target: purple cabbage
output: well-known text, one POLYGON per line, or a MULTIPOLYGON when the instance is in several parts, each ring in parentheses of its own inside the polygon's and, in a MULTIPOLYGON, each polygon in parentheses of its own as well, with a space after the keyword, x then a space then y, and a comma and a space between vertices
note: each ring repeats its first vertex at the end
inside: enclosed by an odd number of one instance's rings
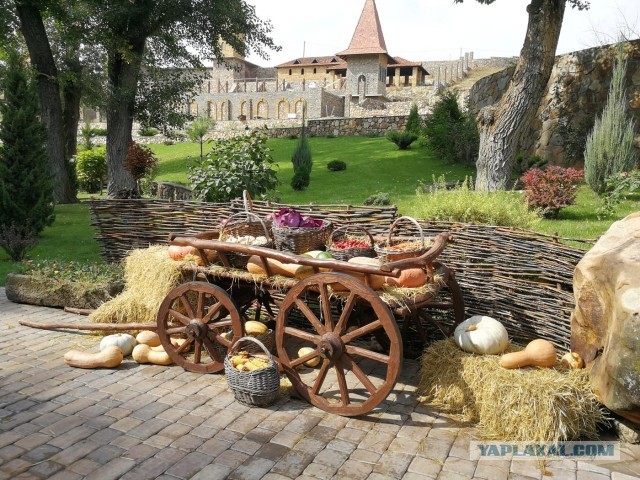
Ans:
POLYGON ((274 224, 278 227, 289 227, 318 228, 323 226, 323 221, 309 217, 303 216, 293 208, 282 208, 275 216, 274 224))

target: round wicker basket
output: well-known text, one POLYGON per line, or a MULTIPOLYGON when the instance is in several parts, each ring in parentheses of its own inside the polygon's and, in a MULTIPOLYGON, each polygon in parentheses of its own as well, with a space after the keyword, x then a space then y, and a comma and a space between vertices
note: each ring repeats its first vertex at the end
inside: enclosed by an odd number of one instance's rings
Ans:
POLYGON ((355 257, 375 257, 374 242, 373 238, 369 232, 364 226, 358 225, 343 225, 332 232, 326 245, 326 250, 331 254, 334 259, 345 261, 355 257), (349 232, 355 232, 353 231, 360 233, 360 235, 356 235, 358 239, 363 238, 367 239, 369 242, 369 246, 361 248, 337 249, 332 246, 340 240, 345 240, 349 238, 349 232))
MULTIPOLYGON (((263 236, 266 238, 266 242, 254 245, 269 248, 273 246, 273 240, 266 223, 257 215, 251 212, 245 211, 230 216, 220 228, 220 233, 219 237, 220 241, 228 241, 227 239, 231 237, 245 236, 250 235, 256 237, 263 236)), ((242 253, 230 252, 224 252, 232 267, 243 269, 246 268, 250 255, 242 253)))
POLYGON ((229 387, 232 391, 236 400, 246 405, 253 406, 266 406, 272 404, 276 399, 278 395, 280 387, 280 377, 277 366, 271 354, 261 342, 255 338, 251 337, 241 337, 231 348, 224 361, 226 381, 229 387), (268 366, 259 370, 248 372, 237 370, 231 363, 231 358, 241 344, 247 342, 256 344, 268 356, 268 366))
POLYGON ((419 256, 427 251, 423 230, 419 223, 414 218, 407 216, 402 216, 395 220, 390 226, 387 240, 375 244, 375 251, 378 257, 384 262, 390 262, 419 256), (391 238, 399 223, 409 223, 416 227, 420 237, 412 237, 404 236, 401 238, 391 238), (404 245, 411 248, 399 248, 404 245))
POLYGON ((277 227, 274 222, 272 226, 273 234, 277 250, 288 251, 299 254, 314 250, 322 249, 327 241, 332 229, 332 223, 323 219, 323 226, 315 228, 293 227, 277 227))

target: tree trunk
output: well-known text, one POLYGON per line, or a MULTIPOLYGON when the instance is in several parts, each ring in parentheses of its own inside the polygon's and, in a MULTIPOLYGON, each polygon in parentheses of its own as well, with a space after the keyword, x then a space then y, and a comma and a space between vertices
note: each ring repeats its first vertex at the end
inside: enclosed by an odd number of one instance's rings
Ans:
POLYGON ((477 119, 480 132, 480 145, 477 169, 476 191, 492 191, 510 188, 512 184, 512 173, 520 140, 534 118, 547 85, 553 67, 556 49, 564 15, 566 0, 533 0, 527 8, 529 19, 525 41, 512 79, 506 92, 497 104, 483 108, 479 113, 477 119))
POLYGON ((117 51, 109 52, 109 83, 111 94, 106 110, 107 126, 107 154, 108 186, 107 197, 112 198, 133 198, 138 196, 136 180, 124 168, 129 144, 132 139, 132 129, 137 85, 145 43, 144 39, 131 43, 131 48, 127 53, 126 59, 117 51))
POLYGON ((58 82, 58 73, 40 11, 29 1, 16 1, 15 4, 20 23, 20 30, 26 42, 32 64, 38 72, 37 81, 39 98, 42 118, 47 130, 47 145, 48 161, 54 180, 54 202, 59 203, 71 203, 77 201, 75 190, 70 180, 65 152, 62 107, 58 82))
POLYGON ((77 153, 77 135, 80 117, 80 113, 82 92, 82 66, 78 59, 71 60, 67 59, 64 64, 71 74, 69 80, 65 82, 62 88, 62 93, 64 100, 63 117, 64 127, 65 143, 67 158, 68 160, 77 153))

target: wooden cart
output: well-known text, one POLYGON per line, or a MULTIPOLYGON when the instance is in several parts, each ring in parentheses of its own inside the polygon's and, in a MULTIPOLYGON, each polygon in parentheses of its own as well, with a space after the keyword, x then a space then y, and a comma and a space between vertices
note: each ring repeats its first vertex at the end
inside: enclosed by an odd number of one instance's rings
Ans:
POLYGON ((343 261, 315 259, 271 249, 224 242, 215 239, 170 235, 170 245, 197 247, 202 263, 184 267, 186 275, 192 275, 193 280, 180 285, 170 292, 161 304, 157 317, 158 332, 163 346, 175 363, 192 372, 211 373, 221 371, 227 350, 243 333, 244 320, 252 318, 270 319, 274 330, 278 363, 299 395, 320 409, 345 416, 357 416, 369 412, 381 403, 393 389, 400 371, 403 357, 403 340, 398 322, 406 336, 410 330, 426 341, 425 319, 449 335, 464 316, 463 299, 453 272, 436 260, 450 240, 449 234, 435 236, 432 247, 421 256, 389 263, 379 266, 359 265, 343 261), (386 298, 369 286, 371 275, 399 276, 402 269, 422 267, 434 274, 429 290, 411 298, 386 298), (313 268, 313 274, 302 279, 273 275, 268 259, 313 268), (229 258, 238 254, 254 255, 259 258, 266 275, 256 275, 232 267, 229 258), (451 311, 447 329, 427 312, 434 310, 451 311), (206 255, 217 251, 218 265, 210 265, 206 255), (304 363, 320 357, 320 364, 314 368, 305 368, 304 363), (171 337, 182 337, 188 339, 180 346, 173 346, 171 337), (312 347, 312 353, 297 357, 301 346, 312 347))

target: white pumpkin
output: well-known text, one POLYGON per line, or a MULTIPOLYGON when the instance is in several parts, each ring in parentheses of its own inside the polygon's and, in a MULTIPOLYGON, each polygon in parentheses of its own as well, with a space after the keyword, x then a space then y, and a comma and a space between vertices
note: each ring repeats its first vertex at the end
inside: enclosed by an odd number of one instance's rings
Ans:
POLYGON ((100 345, 100 351, 104 350, 109 346, 115 346, 119 347, 123 355, 126 356, 130 355, 137 343, 136 339, 132 335, 128 334, 121 334, 120 333, 106 336, 101 340, 100 345))
POLYGON ((464 321, 457 326, 453 335, 455 343, 463 350, 467 352, 481 354, 499 354, 505 351, 509 343, 508 334, 504 326, 499 321, 487 316, 476 315, 464 321))

